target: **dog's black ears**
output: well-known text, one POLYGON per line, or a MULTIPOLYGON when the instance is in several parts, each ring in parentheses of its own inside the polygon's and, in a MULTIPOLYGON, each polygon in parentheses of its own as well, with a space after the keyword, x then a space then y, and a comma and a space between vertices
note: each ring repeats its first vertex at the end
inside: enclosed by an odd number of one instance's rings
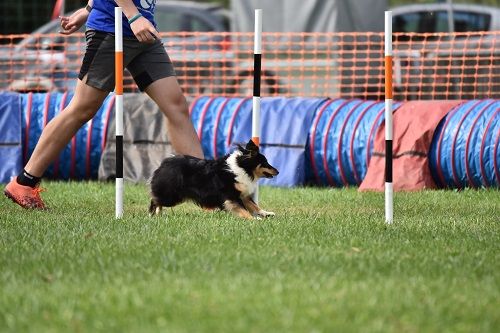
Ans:
POLYGON ((249 141, 244 148, 241 144, 237 144, 238 149, 243 153, 246 154, 250 154, 251 156, 255 155, 259 153, 259 147, 251 140, 249 140, 249 141))
POLYGON ((253 154, 258 153, 259 151, 259 147, 255 144, 253 140, 249 140, 245 148, 245 149, 249 151, 253 154))

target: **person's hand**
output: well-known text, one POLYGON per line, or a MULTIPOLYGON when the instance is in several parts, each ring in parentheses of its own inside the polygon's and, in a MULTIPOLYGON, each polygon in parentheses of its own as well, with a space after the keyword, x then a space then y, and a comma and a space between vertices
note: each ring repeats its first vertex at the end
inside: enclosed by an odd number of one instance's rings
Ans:
POLYGON ((64 35, 69 35, 78 30, 86 21, 88 17, 89 13, 85 8, 81 8, 68 17, 64 16, 60 16, 60 25, 62 29, 59 32, 64 35))
POLYGON ((161 39, 161 38, 158 32, 155 28, 150 21, 143 17, 139 17, 138 19, 133 22, 130 26, 132 31, 138 40, 143 43, 151 43, 155 41, 155 39, 161 39))

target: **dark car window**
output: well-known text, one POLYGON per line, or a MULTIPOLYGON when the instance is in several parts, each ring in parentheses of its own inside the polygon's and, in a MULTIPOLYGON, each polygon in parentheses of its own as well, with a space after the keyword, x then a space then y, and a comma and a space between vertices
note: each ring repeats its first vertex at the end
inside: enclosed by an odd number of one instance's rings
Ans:
POLYGON ((418 27, 421 19, 421 13, 410 13, 408 14, 403 14, 395 16, 394 15, 393 24, 393 31, 396 32, 417 32, 418 27))
POLYGON ((169 32, 187 31, 191 32, 196 31, 213 31, 214 29, 204 21, 203 21, 198 17, 187 13, 171 12, 157 12, 155 15, 155 19, 157 23, 159 32, 164 32, 171 31, 169 32))
POLYGON ((472 31, 488 31, 490 28, 491 15, 487 14, 476 13, 459 11, 454 11, 454 17, 455 31, 459 32, 472 31))
MULTIPOLYGON (((411 32, 424 33, 445 32, 449 32, 448 21, 448 15, 447 11, 423 11, 419 12, 398 15, 394 17, 393 28, 395 32, 411 32)), ((478 13, 459 11, 454 11, 453 14, 454 19, 455 31, 459 32, 472 31, 485 31, 489 30, 490 20, 491 20, 490 15, 478 13)))
POLYGON ((394 32, 408 32, 425 33, 444 32, 448 31, 447 16, 447 12, 425 11, 418 12, 410 13, 406 14, 398 15, 394 17, 393 28, 394 32))
POLYGON ((187 21, 190 23, 186 24, 191 30, 188 31, 195 31, 206 32, 211 31, 214 29, 209 26, 208 26, 206 22, 202 21, 196 17, 190 15, 186 15, 187 21))
POLYGON ((222 14, 220 16, 222 23, 223 26, 225 31, 230 31, 231 27, 230 23, 231 25, 230 19, 229 17, 222 14))

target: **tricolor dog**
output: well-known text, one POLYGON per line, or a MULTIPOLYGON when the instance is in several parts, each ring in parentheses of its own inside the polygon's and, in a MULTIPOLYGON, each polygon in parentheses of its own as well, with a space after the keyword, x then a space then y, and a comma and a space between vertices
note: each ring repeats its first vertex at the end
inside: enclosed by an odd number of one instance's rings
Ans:
POLYGON ((257 183, 260 178, 271 178, 279 174, 278 170, 269 164, 265 156, 259 152, 259 148, 250 140, 245 147, 239 145, 235 151, 219 159, 213 160, 207 160, 185 155, 179 155, 164 159, 159 167, 154 173, 151 180, 151 202, 149 211, 152 216, 159 213, 162 207, 172 207, 186 201, 191 201, 205 209, 219 209, 231 212, 236 215, 243 218, 260 218, 276 215, 260 208, 254 201, 252 197, 257 187, 257 183))

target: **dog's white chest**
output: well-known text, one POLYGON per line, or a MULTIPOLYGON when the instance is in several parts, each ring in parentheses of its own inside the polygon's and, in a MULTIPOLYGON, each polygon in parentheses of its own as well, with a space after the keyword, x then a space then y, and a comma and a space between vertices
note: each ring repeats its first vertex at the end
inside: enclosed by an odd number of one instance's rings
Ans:
POLYGON ((236 182, 235 187, 245 196, 251 195, 255 192, 257 185, 257 180, 253 179, 246 173, 244 169, 239 166, 236 159, 242 153, 236 152, 229 156, 227 160, 227 163, 231 172, 235 175, 236 182))
POLYGON ((242 194, 244 196, 248 196, 252 195, 255 191, 257 186, 255 181, 251 181, 249 177, 245 177, 249 179, 237 179, 240 177, 236 177, 237 182, 235 186, 242 194))

